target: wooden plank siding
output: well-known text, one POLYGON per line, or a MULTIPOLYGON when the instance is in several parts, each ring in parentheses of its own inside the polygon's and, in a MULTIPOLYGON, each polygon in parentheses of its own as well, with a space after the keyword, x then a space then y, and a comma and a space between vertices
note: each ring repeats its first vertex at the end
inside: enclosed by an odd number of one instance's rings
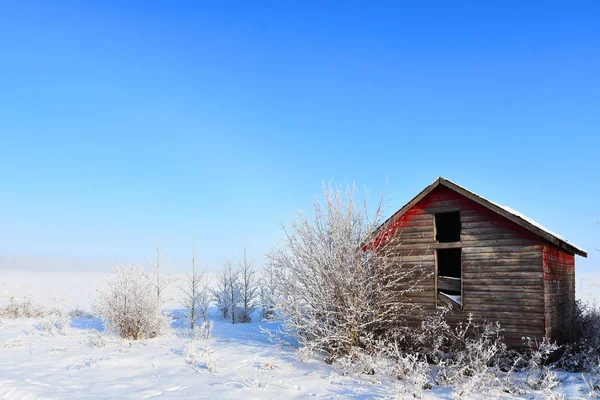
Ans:
POLYGON ((565 270, 567 261, 549 250, 551 245, 542 238, 460 194, 444 186, 439 185, 375 236, 374 243, 382 245, 395 257, 396 268, 418 265, 428 278, 419 283, 419 293, 410 294, 410 302, 419 305, 422 309, 409 324, 418 323, 419 318, 435 310, 438 297, 435 278, 436 270, 436 249, 462 247, 462 306, 455 307, 448 317, 450 323, 464 321, 470 313, 477 320, 500 321, 507 343, 513 346, 520 346, 523 336, 542 338, 547 332, 545 319, 559 314, 564 306, 555 296, 563 295, 568 289, 562 284, 549 283, 544 277, 549 276, 572 277, 565 270), (461 241, 454 243, 436 243, 434 235, 434 213, 460 211, 461 229, 461 241), (544 300, 549 298, 554 298, 552 308, 544 300), (544 259, 548 262, 548 267, 543 264, 544 259))
POLYGON ((549 243, 544 245, 542 250, 543 258, 543 275, 545 306, 546 328, 546 335, 552 339, 561 343, 570 338, 570 328, 575 307, 575 272, 574 255, 567 253, 549 243))

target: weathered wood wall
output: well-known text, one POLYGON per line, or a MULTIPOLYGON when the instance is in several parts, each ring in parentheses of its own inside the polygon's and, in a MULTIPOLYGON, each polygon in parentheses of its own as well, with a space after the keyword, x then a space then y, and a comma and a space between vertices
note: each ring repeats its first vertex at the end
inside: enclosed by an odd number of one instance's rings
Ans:
MULTIPOLYGON (((422 312, 415 314, 416 324, 422 316, 435 310, 437 293, 435 285, 435 249, 462 247, 462 305, 447 318, 453 323, 464 320, 471 314, 478 320, 498 321, 502 326, 507 343, 514 346, 521 345, 523 336, 542 338, 546 332, 545 315, 556 316, 562 312, 562 303, 555 298, 552 308, 545 307, 545 299, 568 292, 571 288, 561 284, 546 283, 543 277, 543 249, 554 247, 536 235, 454 191, 440 185, 396 220, 391 222, 375 239, 375 243, 392 249, 398 267, 418 265, 428 277, 420 282, 421 291, 410 295, 410 301, 422 306, 422 312), (461 243, 436 243, 434 236, 434 213, 460 211, 461 225, 461 243)), ((553 273, 565 265, 557 264, 548 262, 548 273, 553 273)), ((547 256, 548 261, 555 260, 555 256, 547 256)))
POLYGON ((569 339, 575 339, 570 337, 572 319, 575 308, 575 274, 574 255, 569 254, 550 244, 545 244, 542 249, 543 255, 543 277, 545 302, 546 334, 549 338, 562 342, 569 339))

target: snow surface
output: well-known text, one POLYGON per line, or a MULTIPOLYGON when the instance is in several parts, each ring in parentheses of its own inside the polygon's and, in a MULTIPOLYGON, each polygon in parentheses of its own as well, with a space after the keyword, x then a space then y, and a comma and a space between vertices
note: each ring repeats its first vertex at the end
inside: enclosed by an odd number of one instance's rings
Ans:
MULTIPOLYGON (((161 338, 137 341, 122 340, 102 331, 102 323, 96 318, 73 319, 69 335, 49 336, 39 329, 40 319, 0 319, 0 399, 141 399, 145 398, 258 399, 350 398, 354 399, 397 398, 393 386, 398 382, 385 377, 363 375, 343 376, 339 370, 318 359, 300 363, 293 347, 282 347, 268 341, 261 328, 276 329, 279 323, 256 322, 249 324, 231 324, 213 317, 215 324, 212 339, 202 341, 190 339, 182 313, 178 306, 176 292, 171 293, 173 333, 161 338), (89 340, 103 336, 108 343, 103 347, 92 347, 89 340), (209 368, 210 359, 214 361, 215 369, 209 368), (195 356, 190 363, 190 353, 195 356)), ((103 282, 107 274, 79 273, 58 274, 3 271, 0 275, 0 307, 11 297, 28 295, 46 304, 68 310, 78 307, 89 309, 97 286, 103 282)), ((559 373, 563 392, 569 400, 588 398, 583 390, 585 384, 579 374, 559 373)), ((577 277, 578 296, 590 302, 600 297, 600 275, 577 277)), ((437 387, 425 391, 425 399, 446 399, 452 397, 452 388, 437 387)), ((542 399, 541 392, 516 398, 542 399)), ((499 392, 496 398, 515 398, 499 392)))
POLYGON ((459 305, 462 304, 462 297, 459 295, 451 295, 446 293, 440 292, 439 293, 441 294, 446 297, 447 297, 459 305))
POLYGON ((459 280, 460 282, 461 278, 457 277, 453 277, 440 275, 438 276, 446 279, 455 280, 459 280))

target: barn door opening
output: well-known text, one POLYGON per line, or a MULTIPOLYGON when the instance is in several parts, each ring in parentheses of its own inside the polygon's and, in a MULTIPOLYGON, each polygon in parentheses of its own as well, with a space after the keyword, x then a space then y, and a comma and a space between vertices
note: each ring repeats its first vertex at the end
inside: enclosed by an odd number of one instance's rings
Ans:
POLYGON ((436 251, 437 269, 437 278, 438 303, 443 303, 452 305, 451 302, 462 306, 462 268, 461 257, 462 253, 461 248, 452 248, 450 249, 439 249, 436 251))

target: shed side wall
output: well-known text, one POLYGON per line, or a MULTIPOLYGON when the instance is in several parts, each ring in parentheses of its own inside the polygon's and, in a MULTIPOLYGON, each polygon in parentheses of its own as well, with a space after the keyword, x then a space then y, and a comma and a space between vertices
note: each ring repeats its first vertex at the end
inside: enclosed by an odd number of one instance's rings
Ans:
POLYGON ((546 323, 546 334, 551 340, 555 340, 561 343, 570 338, 570 328, 575 308, 575 266, 574 255, 565 252, 549 243, 543 245, 543 273, 546 323))

